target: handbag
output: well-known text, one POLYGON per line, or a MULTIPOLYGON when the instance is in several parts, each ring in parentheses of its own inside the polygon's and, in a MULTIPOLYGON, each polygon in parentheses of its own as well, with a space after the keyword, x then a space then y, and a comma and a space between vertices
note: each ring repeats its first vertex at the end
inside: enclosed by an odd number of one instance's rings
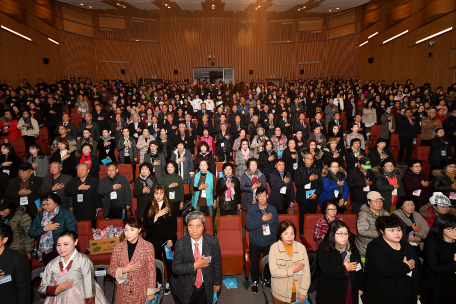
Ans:
POLYGON ((191 212, 195 211, 195 209, 192 204, 192 201, 190 200, 186 200, 184 204, 184 208, 181 211, 182 216, 184 221, 184 225, 187 225, 186 218, 187 215, 191 212))

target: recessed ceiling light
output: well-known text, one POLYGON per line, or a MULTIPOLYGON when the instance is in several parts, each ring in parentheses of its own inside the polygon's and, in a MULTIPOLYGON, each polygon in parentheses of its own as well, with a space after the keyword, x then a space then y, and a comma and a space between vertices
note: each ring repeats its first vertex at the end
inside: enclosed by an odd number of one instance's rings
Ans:
POLYGON ((126 7, 127 6, 123 6, 124 10, 126 7))
POLYGON ((85 4, 81 3, 80 6, 81 4, 81 6, 85 4))
POLYGON ((89 6, 89 8, 92 8, 92 6, 89 6))
POLYGON ((121 3, 117 3, 118 7, 120 4, 121 3))
POLYGON ((336 10, 339 10, 339 8, 336 8, 336 10))
POLYGON ((172 7, 168 6, 169 9, 172 7))
POLYGON ((215 6, 213 6, 212 9, 215 9, 215 6))
POLYGON ((138 41, 140 40, 135 40, 138 41))
POLYGON ((330 13, 332 10, 329 10, 330 13))
POLYGON ((303 6, 303 9, 307 8, 305 7, 307 6, 303 6))
POLYGON ((297 10, 300 11, 300 9, 297 10))
POLYGON ((262 6, 258 5, 258 9, 259 8, 262 6))

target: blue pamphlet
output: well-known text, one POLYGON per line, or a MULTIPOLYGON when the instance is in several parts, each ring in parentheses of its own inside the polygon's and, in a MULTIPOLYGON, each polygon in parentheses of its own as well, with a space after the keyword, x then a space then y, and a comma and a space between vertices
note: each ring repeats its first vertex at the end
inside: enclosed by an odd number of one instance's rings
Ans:
POLYGON ((213 292, 213 297, 212 304, 215 304, 217 300, 217 293, 215 289, 213 292))
POLYGON ((103 159, 102 161, 103 165, 105 165, 112 162, 112 160, 110 159, 103 159))
POLYGON ((153 301, 151 302, 148 301, 148 298, 146 298, 146 300, 145 304, 156 304, 158 296, 157 298, 157 294, 155 294, 155 297, 153 301))
POLYGON ((316 192, 316 189, 312 190, 306 191, 306 199, 309 199, 310 196, 316 192))
POLYGON ((166 255, 166 258, 169 260, 173 260, 173 256, 170 248, 166 245, 164 247, 166 255))
POLYGON ((237 288, 237 282, 235 278, 228 278, 224 280, 223 281, 224 285, 228 288, 227 289, 237 288))
POLYGON ((224 174, 223 172, 219 172, 219 178, 223 178, 224 174))
POLYGON ((291 304, 310 304, 307 298, 306 297, 306 302, 299 301, 299 300, 291 304))
POLYGON ((126 212, 124 208, 123 210, 122 217, 123 221, 125 218, 125 214, 126 212))
POLYGON ((282 156, 282 151, 280 150, 279 149, 278 153, 277 153, 279 158, 283 157, 282 156))
POLYGON ((35 200, 35 203, 38 209, 39 209, 41 205, 41 201, 42 200, 39 199, 35 200))

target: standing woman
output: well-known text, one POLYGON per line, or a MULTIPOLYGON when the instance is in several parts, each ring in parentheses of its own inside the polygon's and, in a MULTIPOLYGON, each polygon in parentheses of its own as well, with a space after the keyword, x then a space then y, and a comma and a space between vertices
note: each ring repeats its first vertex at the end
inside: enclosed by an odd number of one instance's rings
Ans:
POLYGON ((224 163, 222 168, 223 176, 217 180, 216 189, 216 194, 219 198, 220 215, 237 215, 237 211, 241 211, 241 197, 240 182, 238 178, 233 175, 233 165, 230 163, 224 163))
POLYGON ((24 140, 26 149, 30 146, 30 145, 35 143, 35 139, 38 137, 39 133, 39 126, 37 120, 31 117, 29 111, 25 110, 22 114, 23 117, 19 120, 17 127, 17 128, 21 130, 21 134, 24 140))
MULTIPOLYGON (((248 139, 244 138, 242 138, 240 146, 240 150, 236 152, 235 161, 236 169, 236 177, 240 180, 242 176, 247 169, 247 160, 253 157, 253 153, 249 148, 249 143, 248 139)), ((272 148, 272 143, 271 145, 271 150, 272 148)))
POLYGON ((288 147, 284 150, 282 159, 283 158, 285 165, 285 171, 290 172, 294 180, 294 175, 298 167, 302 166, 303 162, 302 156, 296 148, 296 143, 295 139, 291 138, 287 143, 288 147))
POLYGON ((430 140, 430 144, 431 148, 428 157, 428 161, 431 166, 430 172, 431 172, 437 169, 442 169, 442 164, 446 163, 450 159, 452 158, 452 147, 445 135, 445 132, 443 128, 437 128, 435 131, 435 137, 430 140))
POLYGON ((418 210, 423 206, 428 203, 431 196, 433 192, 430 179, 422 170, 422 161, 415 159, 409 161, 409 166, 405 171, 402 180, 404 187, 405 194, 409 197, 413 197, 416 206, 416 210, 418 210))
POLYGON ((172 203, 174 209, 173 211, 176 216, 180 216, 182 210, 184 206, 184 183, 181 177, 177 174, 178 170, 178 166, 176 162, 172 161, 169 161, 166 167, 168 173, 162 177, 160 181, 160 184, 165 186, 166 193, 168 193, 169 199, 172 203))
POLYGON ((154 138, 150 133, 148 128, 144 128, 141 136, 139 136, 137 144, 137 148, 140 152, 140 158, 139 162, 141 165, 144 161, 144 157, 149 148, 150 142, 155 139, 154 138))
POLYGON ((356 138, 353 138, 350 143, 350 148, 347 149, 345 155, 345 160, 347 168, 347 172, 354 168, 358 165, 360 159, 361 159, 367 156, 366 155, 365 150, 361 147, 361 143, 360 139, 356 138))
POLYGON ((264 146, 266 141, 270 139, 265 135, 265 131, 263 127, 258 127, 257 129, 257 133, 254 137, 251 142, 251 149, 255 150, 254 151, 254 156, 252 157, 258 158, 260 153, 264 150, 264 146))
POLYGON ((84 129, 83 131, 83 135, 79 141, 77 145, 78 151, 80 154, 82 151, 82 146, 86 144, 89 144, 91 147, 92 145, 92 153, 95 155, 97 155, 97 141, 92 138, 92 133, 91 129, 84 129))
MULTIPOLYGON (((259 158, 259 168, 264 175, 267 182, 269 179, 269 174, 275 170, 275 164, 278 158, 277 152, 274 151, 272 142, 268 139, 265 143, 265 149, 260 153, 259 158)), ((238 170, 236 175, 239 176, 238 171, 240 170, 238 170)), ((250 155, 249 158, 251 157, 250 155)), ((242 178, 242 173, 241 176, 242 178)))
POLYGON ((159 138, 157 139, 161 146, 161 150, 163 153, 167 161, 169 160, 172 154, 172 144, 170 139, 168 139, 167 132, 165 128, 162 128, 160 129, 159 138))
POLYGON ((383 162, 387 159, 393 159, 393 157, 389 149, 389 148, 386 147, 387 143, 387 139, 381 137, 376 140, 376 146, 374 149, 370 150, 367 156, 370 160, 372 169, 374 167, 381 166, 383 162))
POLYGON ((310 265, 308 260, 307 251, 303 244, 296 242, 295 238, 297 233, 296 228, 291 221, 283 221, 278 225, 277 232, 278 241, 271 245, 269 252, 269 267, 271 274, 271 288, 273 296, 273 300, 274 304, 291 303, 298 301, 301 303, 306 303, 307 296, 311 281, 310 269, 310 265))
POLYGON ((375 101, 372 100, 368 101, 362 111, 362 120, 365 124, 365 128, 369 128, 377 122, 377 117, 376 108, 373 106, 374 102, 375 101))
POLYGON ((159 292, 156 286, 156 266, 155 261, 154 246, 150 243, 144 240, 141 235, 142 225, 142 220, 134 216, 128 219, 125 224, 125 235, 126 239, 115 247, 112 255, 108 273, 116 279, 116 283, 117 289, 115 303, 144 304, 146 297, 150 303, 155 297, 155 293, 159 292))
POLYGON ((367 248, 366 257, 364 279, 364 293, 362 297, 363 303, 376 304, 392 303, 399 304, 416 304, 418 299, 419 287, 419 277, 420 261, 413 247, 406 241, 402 239, 403 233, 400 222, 396 217, 388 216, 382 216, 377 219, 376 224, 378 230, 381 236, 370 242, 367 248))
POLYGON ((247 162, 247 168, 249 169, 244 172, 240 181, 240 188, 242 192, 242 203, 241 203, 243 211, 247 211, 253 204, 257 203, 255 194, 257 188, 262 187, 268 190, 266 179, 263 173, 259 170, 258 165, 258 160, 254 158, 249 158, 247 162))
POLYGON ((11 143, 5 143, 1 145, 0 152, 0 170, 9 175, 10 180, 16 177, 18 177, 18 165, 22 162, 21 158, 17 155, 14 148, 11 143))
POLYGON ((209 152, 209 146, 207 142, 201 141, 198 145, 198 154, 195 155, 194 166, 194 170, 198 170, 199 159, 205 158, 208 159, 209 168, 208 169, 211 173, 215 175, 216 173, 216 168, 214 156, 213 154, 209 152))
POLYGON ((49 163, 48 159, 44 153, 43 153, 38 145, 34 144, 30 144, 27 155, 24 162, 28 163, 27 162, 32 164, 34 173, 35 176, 44 177, 48 176, 49 174, 49 163))
POLYGON ((57 150, 51 155, 50 159, 50 163, 54 162, 58 162, 62 163, 62 169, 61 173, 73 176, 75 176, 76 171, 75 169, 76 161, 76 157, 74 152, 76 149, 72 146, 70 146, 68 141, 62 138, 57 141, 57 150))
MULTIPOLYGON (((376 181, 377 191, 381 194, 384 199, 384 203, 383 207, 387 212, 391 213, 391 207, 396 204, 398 197, 405 195, 404 187, 402 183, 402 176, 399 169, 395 168, 392 160, 386 160, 383 164, 382 168, 379 168, 376 174, 376 181)), ((372 170, 375 172, 376 170, 372 170)))
POLYGON ((158 181, 156 177, 152 175, 152 168, 150 164, 145 162, 139 166, 139 177, 134 179, 134 183, 133 196, 137 198, 137 216, 144 219, 144 210, 148 203, 152 201, 153 195, 152 195, 154 187, 158 185, 158 181))
MULTIPOLYGON (((158 185, 153 190, 153 200, 147 204, 144 210, 144 228, 147 229, 146 240, 153 244, 155 251, 155 257, 165 263, 168 276, 168 278, 171 278, 173 274, 172 269, 172 260, 166 258, 165 246, 172 250, 177 239, 177 221, 176 216, 173 212, 173 208, 172 204, 169 200, 164 185, 158 185)), ((170 291, 169 283, 166 283, 165 290, 165 295, 169 295, 170 291)), ((164 284, 164 282, 159 282, 160 284, 164 284)))
POLYGON ((331 159, 322 171, 323 189, 320 196, 320 207, 324 201, 328 199, 333 199, 337 205, 339 213, 343 213, 346 209, 345 205, 348 198, 349 192, 349 188, 346 181, 346 171, 340 167, 338 161, 334 159, 331 159))
POLYGON ((161 180, 161 179, 165 174, 165 169, 166 161, 165 157, 161 151, 159 151, 159 144, 156 140, 151 140, 149 143, 149 148, 147 152, 144 156, 144 162, 150 164, 151 172, 154 172, 157 179, 157 180, 161 180))
POLYGON ((342 221, 342 218, 337 215, 338 208, 337 210, 338 204, 332 199, 328 199, 322 202, 321 211, 324 215, 317 219, 314 230, 314 235, 313 239, 315 240, 317 247, 318 247, 325 237, 329 229, 330 224, 334 221, 338 220, 342 221))
POLYGON ((394 133, 396 128, 396 125, 394 117, 392 113, 391 112, 391 107, 386 107, 386 109, 384 113, 381 117, 381 125, 380 138, 384 139, 389 141, 390 137, 390 134, 394 133))
POLYGON ((122 136, 119 140, 117 145, 117 149, 119 153, 118 162, 120 164, 132 164, 133 176, 135 176, 136 164, 138 160, 137 156, 137 152, 136 141, 133 137, 130 137, 129 127, 124 127, 122 131, 122 136))
POLYGON ((454 287, 456 283, 456 217, 449 214, 443 214, 438 216, 428 235, 424 249, 424 274, 421 289, 421 296, 420 300, 422 304, 429 304, 436 303, 447 304, 454 303, 456 296, 456 290, 454 287))
POLYGON ((102 131, 102 135, 98 141, 97 147, 99 164, 101 165, 102 164, 102 160, 107 159, 113 161, 111 162, 116 162, 115 151, 115 138, 110 135, 109 130, 105 129, 103 130, 102 131))
POLYGON ((355 304, 359 303, 359 295, 363 295, 363 272, 360 254, 352 240, 349 227, 341 220, 335 220, 330 224, 328 232, 323 241, 318 247, 317 258, 318 265, 320 270, 318 278, 319 282, 317 289, 317 303, 322 304, 355 304), (332 290, 328 293, 328 285, 332 290))
POLYGON ((323 156, 325 166, 329 164, 330 160, 335 159, 339 164, 340 168, 345 168, 344 154, 343 145, 341 146, 339 145, 339 141, 334 137, 330 137, 326 146, 323 150, 324 155, 323 156))
POLYGON ((322 162, 323 153, 321 149, 318 149, 317 144, 315 140, 310 140, 308 141, 307 142, 307 148, 302 150, 301 153, 303 157, 304 158, 307 153, 309 153, 313 155, 314 161, 314 165, 321 170, 323 167, 323 160, 322 162))
POLYGON ((76 247, 78 243, 76 232, 71 230, 66 230, 58 237, 57 242, 56 249, 59 255, 55 258, 47 265, 42 277, 38 291, 46 296, 45 304, 62 304, 93 303, 108 304, 108 303, 99 285, 96 283, 93 263, 86 254, 79 253, 76 247))
POLYGON ((177 163, 178 167, 177 173, 183 180, 184 184, 188 184, 190 178, 193 178, 194 174, 193 162, 193 158, 190 150, 185 149, 185 141, 181 141, 177 144, 177 148, 173 152, 171 156, 171 160, 177 163))
POLYGON ((190 192, 192 195, 192 204, 195 210, 206 214, 206 216, 211 216, 215 215, 214 210, 217 206, 215 193, 216 179, 215 175, 208 171, 208 160, 203 158, 204 159, 200 159, 199 167, 200 171, 196 175, 190 186, 190 192))
POLYGON ((97 179, 99 179, 99 174, 100 168, 97 156, 95 154, 94 155, 92 150, 93 146, 87 143, 85 143, 81 148, 81 155, 77 158, 75 167, 77 168, 78 164, 83 163, 87 164, 89 167, 89 171, 90 169, 89 175, 97 179))

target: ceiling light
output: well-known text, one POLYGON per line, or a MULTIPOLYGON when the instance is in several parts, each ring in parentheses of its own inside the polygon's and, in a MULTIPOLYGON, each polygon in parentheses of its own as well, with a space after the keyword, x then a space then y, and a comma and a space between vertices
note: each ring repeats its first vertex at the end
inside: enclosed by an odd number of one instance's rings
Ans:
POLYGON ((448 28, 442 31, 427 37, 416 42, 416 44, 417 44, 426 40, 437 36, 444 33, 452 30, 453 28, 454 27, 449 27, 451 28, 448 28))
POLYGON ((121 3, 117 3, 118 7, 120 4, 121 3))
POLYGON ((300 11, 300 9, 297 10, 300 11))
POLYGON ((92 6, 89 6, 89 8, 92 8, 92 6))
POLYGON ((59 43, 56 41, 48 37, 48 40, 58 45, 59 43))
POLYGON ((126 7, 127 6, 123 6, 124 10, 126 7))
POLYGON ((82 6, 85 4, 81 3, 79 4, 82 6))
POLYGON ((338 6, 336 9, 337 10, 339 10, 338 6))
POLYGON ((307 6, 303 6, 303 9, 307 8, 305 7, 307 6))
POLYGON ((367 38, 369 39, 373 37, 379 33, 377 32, 374 33, 367 38))
POLYGON ((215 6, 212 6, 212 9, 215 9, 215 6))
POLYGON ((359 45, 359 47, 360 47, 368 43, 368 40, 365 41, 365 42, 359 45))
POLYGON ((31 41, 32 39, 25 36, 6 27, 2 25, 1 24, 1 28, 2 28, 10 32, 23 38, 27 40, 31 41))
POLYGON ((259 8, 262 6, 258 5, 258 9, 259 8))
POLYGON ((399 37, 400 36, 404 35, 404 34, 408 33, 408 30, 405 31, 399 34, 384 41, 383 44, 384 44, 394 39, 399 37))
POLYGON ((329 10, 330 13, 332 10, 329 10))
POLYGON ((135 40, 138 41, 140 40, 135 40))
POLYGON ((169 9, 172 7, 168 6, 169 9))

